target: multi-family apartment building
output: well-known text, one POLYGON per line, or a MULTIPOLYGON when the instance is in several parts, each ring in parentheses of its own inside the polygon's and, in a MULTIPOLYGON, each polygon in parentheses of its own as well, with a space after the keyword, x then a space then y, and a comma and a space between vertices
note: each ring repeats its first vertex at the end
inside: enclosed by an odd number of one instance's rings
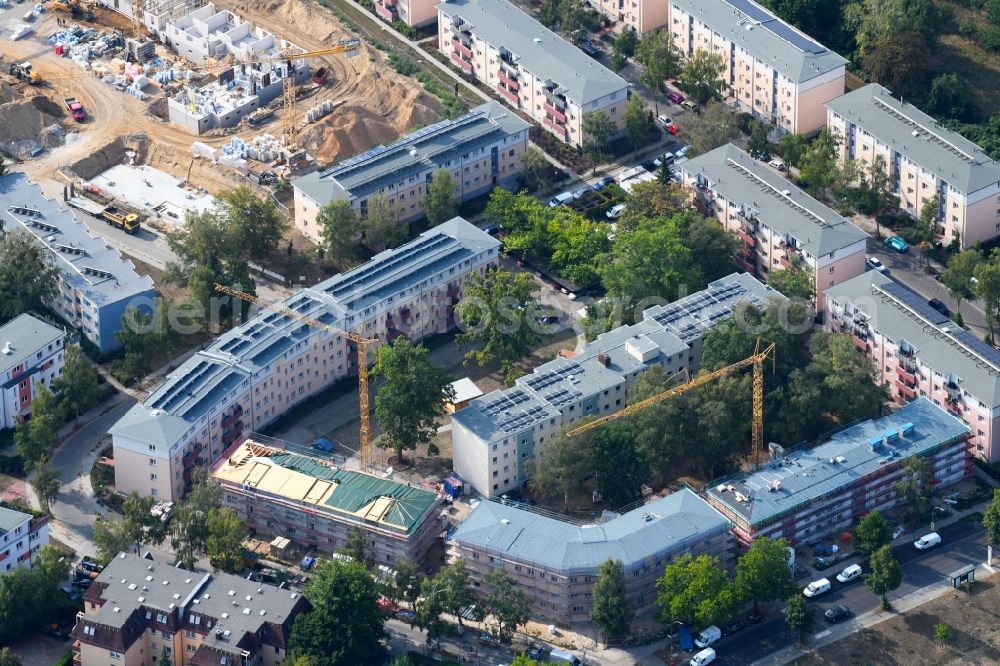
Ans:
POLYGON ((19 567, 32 567, 32 556, 49 542, 49 516, 36 518, 27 513, 0 506, 0 573, 19 567))
POLYGON ((773 125, 783 132, 813 134, 826 124, 825 103, 843 94, 845 87, 845 59, 778 18, 772 13, 751 0, 665 0, 669 9, 668 26, 675 45, 689 59, 699 50, 719 54, 725 63, 723 78, 729 95, 738 102, 739 109, 773 125))
POLYGON ((504 103, 525 113, 561 140, 577 146, 584 144, 583 119, 587 113, 602 111, 620 131, 624 129, 629 84, 624 80, 505 0, 452 0, 437 5, 439 49, 462 72, 487 86, 504 103))
POLYGON ((830 330, 850 335, 858 348, 873 359, 879 382, 886 385, 892 398, 900 405, 924 396, 970 426, 971 453, 987 462, 1000 461, 1000 353, 929 306, 924 298, 875 270, 827 290, 825 323, 830 330))
POLYGON ((420 563, 443 529, 445 521, 441 514, 443 499, 434 491, 339 467, 322 458, 293 451, 270 442, 266 445, 248 438, 227 452, 213 467, 212 478, 223 490, 224 504, 234 509, 247 526, 258 533, 285 537, 298 544, 326 553, 341 551, 353 529, 361 529, 365 532, 368 557, 389 566, 401 558, 420 563))
POLYGON ((621 30, 630 27, 636 30, 640 35, 664 26, 668 21, 668 3, 649 0, 596 0, 590 5, 616 23, 616 29, 621 30))
POLYGON ((367 215, 367 207, 373 197, 382 197, 397 213, 400 224, 424 217, 423 202, 431 178, 439 170, 448 170, 456 184, 455 199, 464 201, 484 194, 496 186, 514 189, 521 169, 521 158, 527 146, 529 124, 496 102, 488 102, 453 120, 446 120, 421 129, 389 145, 381 146, 346 160, 328 169, 307 174, 293 181, 295 227, 314 242, 320 242, 322 231, 316 220, 321 207, 335 200, 345 200, 362 219, 367 215))
POLYGON ((818 304, 822 304, 823 293, 828 287, 864 273, 868 234, 731 143, 678 165, 683 182, 695 190, 695 202, 706 214, 715 216, 725 228, 735 233, 739 240, 735 258, 739 265, 765 281, 773 271, 799 266, 811 275, 818 304))
POLYGON ((969 453, 968 426, 922 396, 890 415, 847 427, 817 446, 794 451, 771 461, 752 473, 738 474, 713 481, 706 490, 708 501, 733 523, 733 532, 741 543, 746 544, 759 537, 784 538, 792 545, 831 534, 848 527, 867 512, 889 510, 898 502, 891 485, 903 479, 905 461, 912 456, 921 456, 931 464, 934 488, 944 488, 972 474, 972 459, 969 453))
POLYGON ((311 609, 311 604, 300 593, 224 573, 215 574, 195 572, 128 553, 121 553, 108 564, 84 595, 84 610, 79 613, 73 631, 73 663, 82 666, 148 666, 159 663, 165 648, 172 666, 280 666, 285 659, 293 622, 298 615, 311 609))
POLYGON ((538 367, 531 374, 518 378, 513 387, 484 395, 451 416, 454 469, 477 491, 490 498, 521 488, 527 483, 535 456, 562 428, 586 417, 607 415, 625 408, 637 377, 651 367, 661 368, 667 376, 694 376, 701 361, 703 336, 713 327, 731 318, 736 305, 745 302, 764 308, 787 299, 747 274, 734 274, 713 282, 704 290, 667 305, 657 305, 644 311, 642 321, 605 332, 570 358, 559 358, 538 367))
POLYGON ((85 224, 54 200, 44 196, 39 186, 22 173, 12 172, 0 177, 0 220, 4 230, 27 234, 50 253, 57 273, 57 281, 49 304, 54 312, 75 327, 103 353, 121 348, 115 334, 122 326, 122 317, 129 307, 151 313, 154 303, 154 286, 150 276, 138 276, 131 261, 123 259, 119 251, 108 246, 102 238, 92 235, 85 224))
MULTIPOLYGON (((184 494, 194 468, 208 466, 248 432, 260 430, 291 408, 340 380, 357 375, 359 362, 373 363, 374 345, 368 359, 357 359, 357 346, 343 336, 314 328, 283 314, 265 311, 220 336, 177 368, 141 403, 135 405, 110 429, 114 449, 116 488, 125 494, 134 491, 172 501, 184 494)), ((482 274, 498 261, 500 242, 463 219, 455 217, 394 250, 382 252, 363 265, 300 291, 283 302, 284 306, 333 327, 390 342, 402 334, 415 341, 450 329, 454 324, 454 306, 462 296, 464 283, 471 274, 482 274)))
POLYGON ((28 314, 22 314, 0 328, 0 419, 0 428, 14 428, 21 420, 30 417, 32 401, 37 394, 39 385, 51 388, 52 380, 60 376, 64 361, 65 332, 28 314))
POLYGON ((593 591, 602 564, 611 559, 621 561, 625 572, 626 597, 640 615, 655 609, 657 580, 671 560, 683 554, 716 556, 727 569, 732 565, 734 544, 728 520, 690 489, 682 489, 621 514, 609 512, 598 523, 578 524, 534 510, 518 508, 494 501, 482 501, 447 538, 448 561, 465 560, 478 594, 488 595, 484 578, 493 569, 504 568, 532 604, 531 618, 562 624, 589 622, 593 591))
POLYGON ((925 204, 938 196, 939 233, 946 243, 959 239, 961 248, 965 249, 1000 235, 1000 163, 990 158, 982 148, 955 132, 941 126, 935 120, 912 105, 895 99, 887 89, 877 84, 870 84, 827 102, 827 125, 840 140, 840 160, 855 160, 860 166, 871 165, 877 155, 884 158, 895 195, 899 197, 900 209, 914 217, 919 217, 925 204))
POLYGON ((384 21, 390 24, 398 19, 411 27, 420 27, 431 24, 437 19, 436 0, 374 0, 374 8, 376 15, 384 21))

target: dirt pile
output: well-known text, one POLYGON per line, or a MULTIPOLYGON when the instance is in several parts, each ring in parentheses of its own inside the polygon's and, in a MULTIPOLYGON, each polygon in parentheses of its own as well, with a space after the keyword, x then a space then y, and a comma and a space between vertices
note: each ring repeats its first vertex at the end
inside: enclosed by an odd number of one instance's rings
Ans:
POLYGON ((6 151, 20 157, 29 157, 42 148, 52 148, 62 144, 65 133, 50 128, 65 116, 61 109, 50 100, 30 89, 23 94, 4 81, 0 81, 0 146, 6 151))
POLYGON ((69 164, 64 170, 70 172, 79 178, 85 180, 92 179, 112 166, 132 161, 136 164, 144 164, 149 145, 149 138, 144 133, 134 133, 116 139, 76 162, 69 164))
MULTIPOLYGON (((300 134, 300 144, 321 163, 333 163, 383 143, 390 142, 411 131, 413 127, 433 122, 438 118, 439 102, 416 81, 395 72, 382 53, 371 49, 362 41, 358 55, 352 59, 337 55, 312 61, 312 68, 325 66, 331 69, 331 80, 317 98, 343 101, 331 114, 314 124, 306 126, 300 134)), ((327 48, 341 39, 352 36, 329 11, 307 0, 241 0, 233 4, 222 2, 235 12, 307 50, 327 48)), ((316 102, 299 103, 299 111, 316 102)))

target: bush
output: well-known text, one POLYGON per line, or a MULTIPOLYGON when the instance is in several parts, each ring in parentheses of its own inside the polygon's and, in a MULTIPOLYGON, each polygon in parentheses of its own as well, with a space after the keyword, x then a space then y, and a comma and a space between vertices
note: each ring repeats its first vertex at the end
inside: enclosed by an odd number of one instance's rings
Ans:
POLYGON ((393 68, 400 74, 404 76, 414 76, 420 69, 416 63, 410 59, 393 52, 389 54, 388 59, 393 68))
POLYGON ((391 23, 391 27, 403 35, 408 39, 414 39, 417 35, 417 30, 398 19, 391 23))
POLYGON ((934 629, 935 640, 942 643, 948 641, 950 637, 950 629, 948 625, 942 622, 939 622, 934 629))

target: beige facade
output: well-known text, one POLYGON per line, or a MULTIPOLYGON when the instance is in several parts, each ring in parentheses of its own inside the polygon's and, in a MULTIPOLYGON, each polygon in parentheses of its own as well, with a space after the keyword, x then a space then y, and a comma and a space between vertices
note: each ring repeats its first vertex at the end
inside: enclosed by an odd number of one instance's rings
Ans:
POLYGON ((616 29, 620 31, 628 25, 636 30, 640 35, 666 25, 668 18, 668 2, 661 0, 596 0, 590 4, 596 9, 616 23, 616 29))
MULTIPOLYGON (((193 469, 210 465, 249 432, 259 430, 296 405, 336 383, 357 375, 357 347, 339 334, 310 328, 274 313, 264 312, 224 335, 176 369, 143 403, 136 405, 111 428, 115 457, 116 488, 125 494, 133 491, 171 501, 182 496, 191 482, 193 469)), ((415 341, 454 327, 454 306, 461 297, 463 285, 471 274, 482 274, 497 262, 500 242, 460 218, 454 218, 396 249, 381 253, 364 265, 297 293, 284 303, 310 317, 330 319, 330 325, 389 342, 403 334, 415 341)))
POLYGON ((363 155, 350 158, 329 169, 307 175, 293 181, 295 227, 316 243, 322 241, 322 230, 316 221, 320 208, 334 200, 346 200, 359 217, 366 219, 368 206, 373 198, 381 196, 392 209, 401 224, 424 218, 423 202, 430 180, 438 170, 448 171, 456 185, 454 196, 457 201, 465 201, 485 194, 496 186, 515 188, 523 154, 527 147, 529 125, 496 102, 487 102, 458 119, 445 121, 418 131, 390 145, 378 147, 363 155))
POLYGON ((1000 236, 1000 164, 989 158, 980 147, 954 132, 946 129, 918 109, 893 98, 888 90, 876 84, 870 84, 827 104, 827 125, 840 140, 839 150, 841 161, 854 160, 861 168, 868 167, 880 155, 884 160, 902 211, 918 218, 925 204, 938 196, 938 233, 946 244, 958 239, 963 250, 1000 236))
POLYGON ((713 216, 727 229, 733 232, 739 241, 735 258, 739 265, 766 281, 773 271, 801 267, 811 275, 817 306, 822 307, 825 289, 863 273, 865 269, 867 234, 851 223, 733 145, 729 144, 683 163, 679 168, 684 182, 695 191, 696 205, 705 213, 713 216))
POLYGON ((437 16, 436 8, 437 0, 375 0, 374 5, 376 15, 384 21, 390 23, 399 20, 411 27, 421 27, 435 21, 437 16))
POLYGON ((502 102, 525 113, 560 140, 578 146, 588 140, 583 131, 583 115, 602 110, 620 133, 626 124, 624 114, 628 98, 628 83, 509 3, 504 0, 454 0, 438 5, 438 49, 462 72, 489 87, 502 102))
POLYGON ((718 54, 727 66, 722 76, 727 85, 727 92, 738 104, 741 110, 752 114, 784 132, 812 134, 825 125, 825 103, 844 93, 845 60, 773 16, 760 6, 750 3, 755 9, 752 17, 724 0, 668 0, 665 4, 669 9, 668 26, 674 43, 688 59, 700 50, 718 54))

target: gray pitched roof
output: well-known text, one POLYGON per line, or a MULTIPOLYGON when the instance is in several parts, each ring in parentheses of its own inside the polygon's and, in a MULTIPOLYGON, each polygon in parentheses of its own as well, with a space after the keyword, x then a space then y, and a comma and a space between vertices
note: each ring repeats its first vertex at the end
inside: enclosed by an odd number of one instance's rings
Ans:
POLYGON ((495 47, 506 49, 516 64, 540 79, 553 81, 568 99, 581 106, 615 92, 628 88, 628 82, 587 55, 579 49, 543 26, 530 16, 506 0, 452 0, 436 5, 437 9, 452 20, 460 18, 463 23, 462 27, 495 47))
POLYGON ((732 144, 727 144, 708 153, 695 157, 678 167, 687 178, 707 177, 712 189, 733 203, 742 204, 757 211, 757 219, 777 233, 793 237, 805 251, 814 257, 821 257, 866 239, 867 234, 849 221, 732 144))
POLYGON ((696 542, 729 529, 729 523, 723 516, 688 488, 678 491, 602 523, 580 526, 531 511, 489 501, 482 501, 448 538, 458 543, 480 548, 551 569, 567 572, 596 571, 609 558, 621 561, 627 570, 649 558, 683 550, 696 542))
POLYGON ((772 13, 751 0, 662 0, 678 6, 745 50, 762 62, 769 65, 793 82, 800 83, 845 65, 846 59, 779 19, 772 13))
POLYGON ((12 530, 31 518, 29 514, 4 507, 0 507, 0 535, 12 530))
MULTIPOLYGON (((263 310, 243 324, 219 336, 207 348, 196 353, 171 373, 143 402, 132 407, 108 432, 141 442, 138 452, 147 453, 147 443, 161 443, 168 447, 178 441, 189 428, 243 382, 311 334, 311 328, 276 312, 263 310)), ((377 254, 364 264, 298 292, 281 303, 285 306, 337 328, 354 329, 358 322, 348 322, 348 316, 364 320, 364 310, 408 290, 453 267, 460 267, 467 259, 498 248, 501 242, 461 218, 457 217, 427 231, 400 247, 377 254)))
POLYGON ((12 351, 10 355, 0 354, 0 374, 5 373, 15 366, 31 361, 30 355, 34 354, 38 349, 65 336, 65 332, 26 313, 20 315, 0 328, 0 348, 4 347, 9 343, 12 351))
POLYGON ((959 387, 992 408, 1000 407, 1000 353, 954 324, 950 320, 928 306, 924 298, 889 277, 875 271, 870 271, 825 290, 826 296, 834 302, 842 304, 849 302, 866 317, 870 328, 880 332, 896 342, 904 340, 916 349, 916 354, 920 361, 942 373, 952 373, 960 379, 959 387))
POLYGON ((494 100, 474 108, 459 118, 440 122, 420 129, 391 144, 381 146, 343 161, 328 169, 311 173, 292 181, 296 188, 321 206, 333 200, 367 196, 392 183, 403 181, 411 175, 433 170, 460 155, 494 143, 499 139, 527 130, 531 125, 494 100))
POLYGON ((976 144, 956 132, 944 128, 933 118, 912 105, 896 100, 887 89, 877 84, 870 84, 829 101, 826 105, 829 109, 869 132, 876 138, 966 195, 1000 182, 1000 163, 993 160, 976 144))
POLYGON ((154 281, 148 276, 138 276, 131 261, 123 259, 119 251, 108 246, 102 238, 92 235, 85 224, 67 210, 62 208, 57 200, 46 198, 37 184, 29 180, 25 173, 11 172, 0 178, 0 220, 5 228, 28 233, 51 253, 55 267, 59 270, 66 282, 83 293, 98 307, 142 294, 152 295, 154 281))
POLYGON ((894 460, 897 464, 908 457, 929 451, 940 445, 955 441, 968 435, 969 427, 922 396, 884 418, 865 421, 834 434, 829 440, 812 448, 798 450, 749 474, 739 474, 712 482, 706 491, 754 526, 794 511, 817 498, 830 494, 894 460), (754 501, 737 499, 736 492, 754 501), (883 434, 892 441, 883 443, 883 434))

